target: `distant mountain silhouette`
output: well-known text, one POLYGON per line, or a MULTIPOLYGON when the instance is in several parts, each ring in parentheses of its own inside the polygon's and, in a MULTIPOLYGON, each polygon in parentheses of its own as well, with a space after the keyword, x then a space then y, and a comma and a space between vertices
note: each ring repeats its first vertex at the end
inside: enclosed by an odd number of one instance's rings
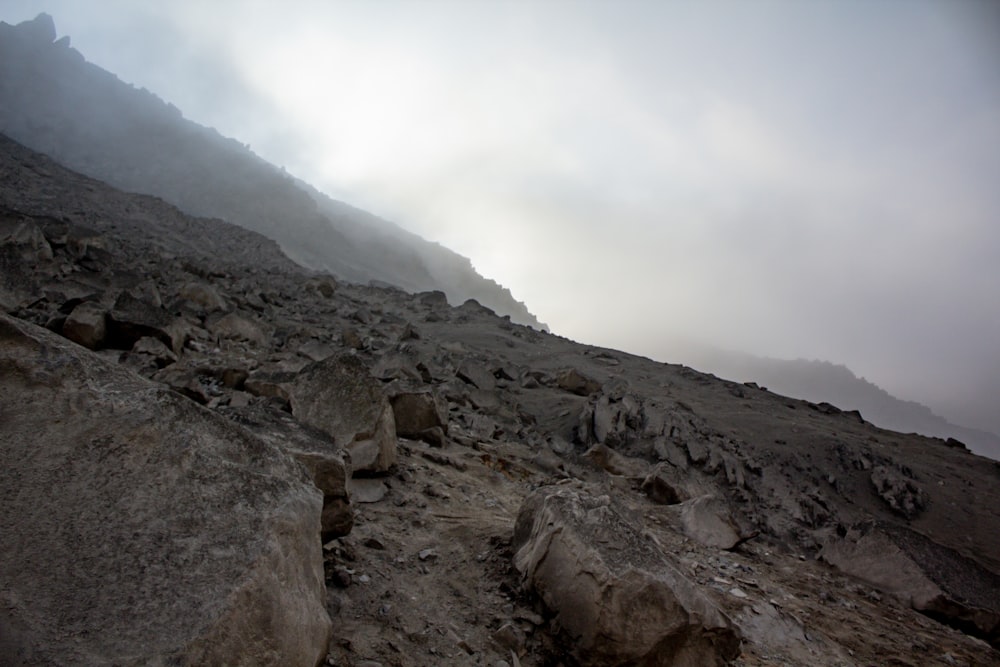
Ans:
POLYGON ((147 91, 124 83, 114 75, 86 61, 65 36, 57 41, 53 18, 43 13, 35 19, 15 26, 0 22, 0 131, 76 170, 126 190, 155 195, 192 214, 220 218, 258 232, 277 241, 292 259, 310 268, 328 271, 351 282, 388 284, 412 292, 441 290, 454 305, 471 298, 516 322, 544 329, 535 317, 502 286, 477 274, 469 259, 356 208, 331 199, 254 154, 246 145, 185 119, 179 109, 147 91))
POLYGON ((683 357, 686 364, 727 379, 743 382, 754 382, 776 393, 816 402, 828 402, 842 409, 858 409, 866 420, 880 427, 903 432, 913 432, 944 439, 953 438, 962 442, 976 453, 1000 460, 1000 436, 984 431, 956 425, 937 415, 928 407, 918 402, 899 399, 864 378, 859 378, 846 366, 825 361, 800 359, 790 360, 761 357, 739 352, 725 351, 703 347, 684 347, 683 357))

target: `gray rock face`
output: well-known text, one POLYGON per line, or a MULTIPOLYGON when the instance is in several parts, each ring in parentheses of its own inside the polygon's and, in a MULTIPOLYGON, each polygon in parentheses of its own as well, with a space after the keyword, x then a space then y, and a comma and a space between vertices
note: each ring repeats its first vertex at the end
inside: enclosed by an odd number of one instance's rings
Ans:
POLYGON ((323 431, 333 437, 336 444, 343 446, 350 452, 352 469, 356 472, 380 473, 387 472, 396 461, 396 433, 392 409, 382 389, 357 357, 344 354, 313 363, 303 369, 293 384, 291 395, 292 412, 300 421, 323 431))
POLYGON ((739 654, 740 638, 731 621, 694 587, 667 559, 659 548, 610 505, 609 498, 587 496, 566 488, 544 487, 527 497, 518 515, 513 541, 515 567, 522 573, 526 583, 556 615, 556 621, 566 634, 574 656, 584 665, 664 665, 695 666, 727 664, 739 654))
POLYGON ((321 498, 297 463, 245 430, 42 329, 0 315, 0 420, 0 450, 5 464, 0 469, 0 531, 3 535, 0 559, 0 655, 4 664, 153 664, 314 665, 325 655, 331 624, 324 607, 324 586, 318 529, 321 498))

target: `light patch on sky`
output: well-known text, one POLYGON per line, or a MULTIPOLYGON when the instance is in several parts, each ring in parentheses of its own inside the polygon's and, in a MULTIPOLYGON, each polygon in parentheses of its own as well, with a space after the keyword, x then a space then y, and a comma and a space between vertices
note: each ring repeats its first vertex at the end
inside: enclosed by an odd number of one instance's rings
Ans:
POLYGON ((821 358, 844 364, 901 397, 946 407, 954 418, 1000 431, 1000 149, 1000 4, 986 1, 879 0, 863 3, 813 1, 707 2, 361 2, 5 0, 0 19, 15 23, 47 10, 88 59, 178 105, 188 117, 250 144, 257 153, 327 192, 468 256, 480 272, 506 286, 558 334, 680 362, 677 338, 784 358, 821 358))

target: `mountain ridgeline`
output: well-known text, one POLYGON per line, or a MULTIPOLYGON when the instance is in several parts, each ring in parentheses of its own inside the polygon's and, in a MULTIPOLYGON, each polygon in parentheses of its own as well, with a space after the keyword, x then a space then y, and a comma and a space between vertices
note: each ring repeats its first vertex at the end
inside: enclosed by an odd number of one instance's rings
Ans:
POLYGON ((866 420, 883 428, 904 432, 914 432, 933 437, 958 440, 980 455, 1000 460, 1000 437, 992 433, 951 423, 921 403, 899 399, 877 385, 857 376, 846 366, 823 361, 802 359, 790 360, 760 357, 743 353, 687 345, 682 348, 685 362, 701 370, 735 381, 752 381, 780 394, 817 402, 827 402, 846 410, 858 409, 866 420))
POLYGON ((440 290, 456 305, 471 298, 518 323, 544 328, 532 314, 501 285, 478 274, 468 259, 377 217, 326 196, 255 155, 247 146, 184 118, 179 109, 144 89, 137 89, 91 63, 69 45, 69 37, 57 39, 53 18, 45 14, 16 26, 0 22, 0 132, 77 170, 128 191, 155 195, 192 214, 223 219, 273 238, 292 259, 311 269, 329 272, 351 282, 390 285, 412 292, 440 290))

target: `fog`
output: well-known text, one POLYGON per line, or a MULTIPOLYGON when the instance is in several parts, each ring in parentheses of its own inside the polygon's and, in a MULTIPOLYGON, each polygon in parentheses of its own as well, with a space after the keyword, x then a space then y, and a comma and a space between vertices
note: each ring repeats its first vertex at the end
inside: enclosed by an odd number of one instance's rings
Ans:
POLYGON ((713 346, 775 357, 822 359, 842 363, 899 397, 923 402, 955 422, 1000 432, 1000 57, 1000 4, 992 2, 564 2, 183 2, 4 0, 0 20, 15 24, 46 10, 87 59, 179 106, 187 117, 251 145, 254 151, 337 198, 380 215, 469 257, 481 273, 505 285, 557 334, 681 363, 688 345, 713 346))

